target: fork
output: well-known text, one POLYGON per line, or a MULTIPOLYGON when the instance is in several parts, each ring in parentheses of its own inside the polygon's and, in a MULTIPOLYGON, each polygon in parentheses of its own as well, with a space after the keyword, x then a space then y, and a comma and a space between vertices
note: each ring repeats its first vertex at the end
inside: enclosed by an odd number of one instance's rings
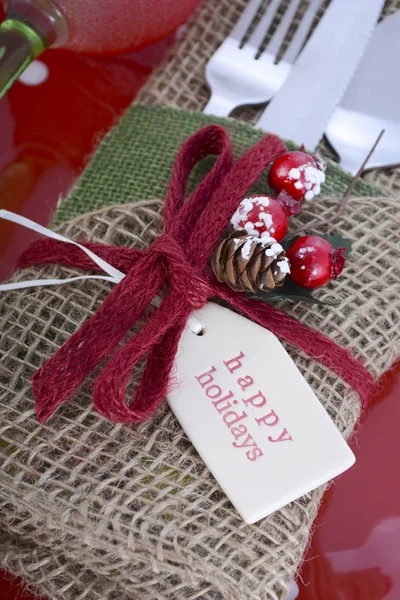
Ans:
POLYGON ((241 105, 264 103, 270 100, 284 82, 303 45, 321 1, 322 0, 311 0, 293 37, 280 61, 275 65, 276 58, 302 0, 291 0, 277 28, 265 49, 260 54, 260 49, 282 0, 271 0, 265 12, 246 43, 241 43, 255 18, 263 0, 250 0, 229 36, 225 39, 206 65, 205 73, 211 92, 211 97, 204 110, 205 114, 212 114, 218 116, 228 116, 234 108, 241 105))

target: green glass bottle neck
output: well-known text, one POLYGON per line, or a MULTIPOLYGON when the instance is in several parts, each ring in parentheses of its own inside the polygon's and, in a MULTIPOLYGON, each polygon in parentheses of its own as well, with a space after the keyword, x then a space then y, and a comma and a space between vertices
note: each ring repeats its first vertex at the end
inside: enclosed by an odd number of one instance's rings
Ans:
POLYGON ((52 0, 7 0, 7 12, 5 20, 0 26, 0 98, 2 97, 30 63, 48 47, 58 47, 64 45, 68 38, 68 28, 66 20, 52 0))
MULTIPOLYGON (((0 33, 5 32, 14 32, 24 37, 28 42, 31 49, 31 55, 33 59, 40 55, 47 47, 45 40, 31 27, 19 19, 13 18, 7 18, 0 26, 0 33)), ((2 48, 0 45, 0 53, 2 48)))
POLYGON ((32 61, 46 49, 47 45, 45 40, 31 27, 21 20, 14 18, 8 18, 0 26, 0 98, 4 96, 8 90, 32 61))

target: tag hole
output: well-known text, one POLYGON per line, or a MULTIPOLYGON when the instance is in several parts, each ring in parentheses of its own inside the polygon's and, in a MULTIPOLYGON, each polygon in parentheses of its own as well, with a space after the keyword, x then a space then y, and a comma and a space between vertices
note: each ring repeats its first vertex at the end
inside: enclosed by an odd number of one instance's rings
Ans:
POLYGON ((199 332, 194 335, 200 336, 203 336, 205 334, 205 330, 203 327, 199 332))

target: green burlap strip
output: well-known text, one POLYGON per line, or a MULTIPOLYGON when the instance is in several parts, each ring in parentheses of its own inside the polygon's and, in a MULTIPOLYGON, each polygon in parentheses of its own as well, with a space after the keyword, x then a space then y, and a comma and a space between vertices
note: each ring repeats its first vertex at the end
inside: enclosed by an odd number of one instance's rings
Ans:
MULTIPOLYGON (((61 205, 55 217, 56 223, 70 219, 80 214, 109 205, 126 203, 141 199, 163 198, 171 173, 173 163, 178 149, 185 139, 199 129, 210 123, 218 123, 226 127, 232 137, 238 154, 258 141, 264 134, 250 125, 233 119, 222 119, 190 111, 153 105, 135 104, 125 115, 118 125, 107 134, 95 155, 69 196, 61 205)), ((328 161, 327 180, 322 192, 327 196, 339 196, 344 193, 352 178, 331 161, 328 161)), ((354 193, 359 196, 380 196, 383 192, 360 179, 354 193)), ((197 169, 196 183, 208 168, 209 164, 206 162, 197 169)), ((256 191, 266 191, 266 181, 262 180, 256 187, 256 191)))

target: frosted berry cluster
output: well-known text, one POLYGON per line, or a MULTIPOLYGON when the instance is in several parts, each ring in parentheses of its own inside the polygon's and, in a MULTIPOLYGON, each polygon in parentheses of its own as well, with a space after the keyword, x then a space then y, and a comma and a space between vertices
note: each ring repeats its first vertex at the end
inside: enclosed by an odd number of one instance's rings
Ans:
MULTIPOLYGON (((277 158, 270 168, 269 183, 277 193, 276 197, 261 195, 244 198, 240 203, 231 220, 232 227, 238 231, 246 230, 248 237, 247 242, 241 245, 241 252, 245 260, 249 258, 254 237, 266 246, 265 252, 276 257, 284 251, 280 243, 286 234, 288 227, 288 219, 290 215, 299 213, 301 209, 301 202, 311 200, 321 192, 321 186, 325 181, 325 162, 302 151, 286 152, 277 158)), ((345 262, 344 256, 346 251, 343 247, 336 249, 326 240, 318 236, 303 236, 294 242, 279 265, 282 273, 288 274, 297 285, 310 288, 318 287, 337 277, 342 270, 345 262)))

